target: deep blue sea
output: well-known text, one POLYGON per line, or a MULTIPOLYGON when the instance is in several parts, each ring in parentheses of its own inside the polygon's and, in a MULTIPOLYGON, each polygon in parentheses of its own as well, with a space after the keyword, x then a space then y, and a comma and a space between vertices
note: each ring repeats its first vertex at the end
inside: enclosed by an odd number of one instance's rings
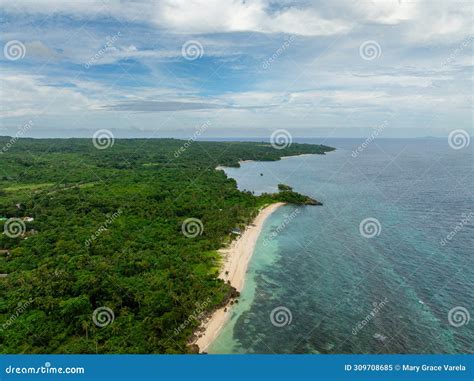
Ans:
MULTIPOLYGON (((297 191, 322 201, 325 205, 297 207, 288 204, 276 211, 266 222, 250 264, 240 303, 232 308, 231 318, 208 351, 212 353, 474 353, 474 144, 459 150, 452 149, 444 139, 376 139, 357 155, 351 154, 364 141, 357 139, 331 139, 323 142, 338 149, 328 154, 294 157, 275 162, 246 162, 240 168, 226 169, 226 173, 237 180, 239 188, 257 192, 276 192, 278 183, 288 184, 297 191)), ((323 143, 318 139, 307 139, 300 142, 323 143)))

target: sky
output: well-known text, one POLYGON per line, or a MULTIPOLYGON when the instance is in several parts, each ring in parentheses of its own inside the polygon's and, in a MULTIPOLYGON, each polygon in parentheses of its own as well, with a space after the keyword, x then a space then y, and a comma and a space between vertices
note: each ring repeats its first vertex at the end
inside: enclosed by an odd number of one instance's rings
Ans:
POLYGON ((473 136, 473 74, 472 70, 474 1, 406 0, 339 1, 199 0, 125 1, 103 0, 62 1, 56 0, 2 0, 0 15, 0 135, 44 137, 89 137, 99 129, 109 129, 118 137, 190 137, 200 130, 200 137, 266 137, 277 129, 284 129, 298 137, 366 137, 371 131, 384 129, 380 137, 445 137, 454 129, 463 129, 473 136))

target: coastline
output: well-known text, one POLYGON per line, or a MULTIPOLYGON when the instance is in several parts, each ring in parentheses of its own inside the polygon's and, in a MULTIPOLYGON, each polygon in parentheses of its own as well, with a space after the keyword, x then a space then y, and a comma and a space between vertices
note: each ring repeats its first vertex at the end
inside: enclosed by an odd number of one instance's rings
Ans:
MULTIPOLYGON (((291 158, 309 156, 320 155, 324 155, 322 154, 311 153, 308 153, 304 154, 295 155, 287 156, 283 156, 278 160, 283 160, 291 158)), ((260 161, 262 160, 241 160, 237 162, 240 164, 241 164, 260 161)), ((215 167, 216 170, 221 170, 225 171, 226 168, 229 168, 229 167, 218 165, 220 166, 215 167)), ((235 167, 230 167, 230 168, 234 168, 235 167)))
POLYGON ((299 157, 310 156, 317 155, 315 154, 302 154, 298 155, 288 156, 283 156, 279 159, 283 160, 295 157, 299 157))
MULTIPOLYGON (((257 216, 241 235, 227 247, 219 250, 223 258, 223 264, 220 271, 219 278, 229 282, 237 291, 241 292, 244 286, 247 269, 255 248, 256 243, 266 220, 272 213, 285 204, 282 202, 277 202, 266 206, 260 210, 257 216)), ((213 312, 211 316, 203 322, 199 330, 199 337, 192 343, 198 345, 200 353, 204 352, 219 334, 228 319, 231 307, 227 305, 213 312)))

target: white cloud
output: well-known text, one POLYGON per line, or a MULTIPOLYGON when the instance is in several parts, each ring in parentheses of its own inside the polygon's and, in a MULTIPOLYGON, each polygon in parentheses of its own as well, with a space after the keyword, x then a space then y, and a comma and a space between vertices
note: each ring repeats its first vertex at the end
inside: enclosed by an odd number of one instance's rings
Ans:
POLYGON ((407 41, 422 42, 435 44, 455 42, 461 40, 470 34, 472 35, 472 20, 474 16, 474 8, 473 3, 465 2, 442 2, 434 1, 432 2, 424 2, 422 6, 418 6, 416 16, 409 25, 405 33, 405 37, 407 41))
POLYGON ((0 92, 2 101, 0 104, 0 115, 3 117, 26 116, 53 114, 62 114, 65 112, 79 112, 90 108, 94 105, 91 100, 79 91, 72 88, 54 86, 45 82, 46 78, 42 76, 2 71, 0 78, 0 92))
MULTIPOLYGON (((442 112, 462 124, 470 123, 468 112, 471 102, 472 38, 468 41, 473 8, 463 3, 394 0, 365 2, 341 1, 330 3, 324 1, 271 3, 267 0, 233 1, 229 0, 147 1, 130 2, 93 0, 67 2, 56 0, 26 1, 2 3, 3 11, 14 14, 2 39, 18 39, 25 43, 27 53, 24 61, 15 63, 2 61, 6 68, 1 74, 1 116, 10 118, 39 114, 54 115, 67 127, 80 113, 92 123, 113 123, 127 113, 133 113, 133 123, 144 128, 152 128, 173 110, 184 108, 178 119, 169 119, 177 127, 190 126, 201 117, 211 118, 217 113, 223 126, 237 127, 241 124, 310 127, 315 123, 342 124, 347 113, 358 113, 361 120, 368 120, 381 113, 402 110, 406 120, 423 113, 427 119, 433 112, 442 112), (204 47, 204 60, 182 64, 181 47, 187 39, 197 39, 204 47), (363 60, 359 54, 360 43, 374 39, 381 44, 382 55, 374 61, 363 60), (262 70, 262 62, 276 51, 287 37, 277 33, 289 33, 295 36, 290 47, 274 61, 267 70, 262 70), (49 18, 53 14, 65 14, 81 22, 59 18, 49 18), (120 33, 111 46, 106 46, 107 36, 120 33), (108 14, 121 22, 101 22, 108 14), (85 70, 88 61, 95 65, 110 65, 85 70), (235 33, 244 31, 265 33, 251 35, 235 33), (44 59, 45 65, 36 65, 36 59, 44 59), (201 94, 214 94, 212 99, 201 94), (33 74, 39 69, 43 75, 33 74)), ((127 128, 132 122, 123 118, 115 125, 127 128)))
POLYGON ((268 12, 268 2, 259 0, 242 2, 229 0, 225 1, 221 0, 204 1, 200 0, 177 0, 161 2, 155 17, 156 24, 167 28, 179 33, 213 33, 249 31, 267 33, 284 33, 308 36, 322 36, 343 33, 349 30, 351 24, 350 21, 322 19, 314 9, 286 8, 272 13, 268 12))
POLYGON ((421 1, 408 0, 410 1, 402 0, 373 0, 369 2, 352 2, 359 12, 364 12, 366 20, 373 22, 382 24, 395 25, 401 22, 413 19, 416 17, 418 8, 421 4, 421 1))
POLYGON ((91 0, 68 2, 57 0, 40 1, 26 0, 18 3, 7 3, 3 6, 6 11, 15 13, 68 14, 85 18, 99 17, 108 14, 120 19, 128 21, 152 22, 155 26, 176 33, 218 33, 247 31, 252 32, 272 33, 277 32, 310 36, 339 34, 347 31, 352 23, 350 20, 324 19, 318 15, 316 10, 309 8, 298 8, 292 7, 270 12, 268 0, 250 0, 246 1, 228 0, 173 0, 128 2, 91 0))
POLYGON ((276 7, 277 3, 266 0, 169 0, 151 1, 87 0, 67 2, 59 0, 22 0, 2 3, 3 10, 10 13, 23 14, 67 14, 75 17, 91 19, 110 15, 120 20, 152 24, 156 27, 172 33, 187 34, 241 32, 284 33, 308 36, 327 36, 347 33, 355 26, 367 24, 398 25, 403 26, 401 36, 404 40, 416 42, 431 41, 435 39, 450 40, 462 38, 469 31, 473 15, 472 2, 448 2, 425 0, 376 0, 359 2, 350 0, 344 0, 333 2, 316 1, 298 4, 282 2, 284 6, 276 7))

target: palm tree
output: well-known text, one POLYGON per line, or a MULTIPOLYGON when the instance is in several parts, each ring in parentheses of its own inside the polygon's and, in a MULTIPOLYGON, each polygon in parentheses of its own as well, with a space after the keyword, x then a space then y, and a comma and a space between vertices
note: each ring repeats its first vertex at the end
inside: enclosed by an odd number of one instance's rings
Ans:
POLYGON ((88 335, 89 321, 87 320, 83 320, 82 323, 82 328, 86 333, 86 340, 88 340, 88 335))

